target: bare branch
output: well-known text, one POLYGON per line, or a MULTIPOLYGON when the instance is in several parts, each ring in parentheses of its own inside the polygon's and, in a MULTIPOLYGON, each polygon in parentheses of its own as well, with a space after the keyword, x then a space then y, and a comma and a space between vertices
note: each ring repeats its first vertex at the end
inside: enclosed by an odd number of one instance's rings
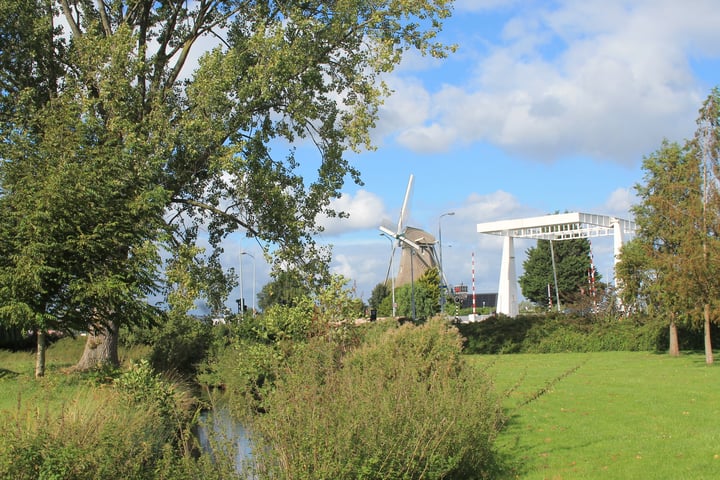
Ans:
POLYGON ((63 13, 70 27, 73 34, 78 37, 82 36, 82 32, 79 27, 72 14, 72 11, 69 5, 67 0, 60 0, 61 8, 62 6, 63 13))
POLYGON ((109 37, 112 35, 112 31, 109 19, 107 15, 105 4, 103 0, 97 0, 97 7, 106 36, 109 37))

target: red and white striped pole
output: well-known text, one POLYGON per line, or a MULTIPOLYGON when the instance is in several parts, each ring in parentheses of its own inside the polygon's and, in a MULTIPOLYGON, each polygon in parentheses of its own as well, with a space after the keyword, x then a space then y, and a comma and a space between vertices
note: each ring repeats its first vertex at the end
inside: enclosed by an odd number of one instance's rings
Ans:
POLYGON ((595 278, 595 270, 593 254, 592 249, 592 245, 590 242, 590 292, 592 297, 596 297, 595 278))
POLYGON ((474 252, 472 252, 472 314, 475 315, 476 313, 476 305, 475 284, 475 265, 474 252))

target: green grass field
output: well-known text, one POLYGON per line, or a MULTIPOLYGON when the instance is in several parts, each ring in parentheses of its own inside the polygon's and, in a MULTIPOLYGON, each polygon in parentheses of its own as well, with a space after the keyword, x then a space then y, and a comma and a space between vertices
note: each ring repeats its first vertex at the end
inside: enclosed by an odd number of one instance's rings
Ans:
MULTIPOLYGON (((506 474, 500 479, 712 479, 720 477, 720 367, 705 365, 703 354, 685 354, 679 358, 649 353, 612 352, 583 354, 523 354, 467 357, 473 364, 488 371, 500 392, 506 392, 503 402, 508 415, 507 424, 497 440, 497 448, 506 467, 506 474)), ((64 374, 64 368, 73 365, 82 351, 83 339, 67 340, 54 345, 48 353, 48 377, 37 381, 32 378, 33 358, 31 354, 0 352, 0 413, 18 409, 18 403, 43 410, 61 407, 87 387, 87 382, 78 383, 77 376, 64 374)))
MULTIPOLYGON (((47 370, 44 378, 34 380, 35 352, 12 352, 0 349, 0 412, 16 409, 21 405, 36 405, 38 409, 57 409, 81 395, 90 382, 78 375, 69 375, 67 370, 76 364, 82 354, 86 339, 82 337, 76 338, 64 338, 52 344, 47 350, 46 363, 47 370)), ((121 350, 120 355, 124 364, 141 357, 142 352, 121 350)))
POLYGON ((608 353, 486 356, 473 356, 472 361, 486 368, 496 380, 498 390, 510 392, 504 400, 510 418, 498 441, 498 447, 509 468, 506 478, 527 479, 711 479, 720 477, 720 368, 706 366, 702 354, 687 354, 675 359, 662 354, 612 352, 608 353))

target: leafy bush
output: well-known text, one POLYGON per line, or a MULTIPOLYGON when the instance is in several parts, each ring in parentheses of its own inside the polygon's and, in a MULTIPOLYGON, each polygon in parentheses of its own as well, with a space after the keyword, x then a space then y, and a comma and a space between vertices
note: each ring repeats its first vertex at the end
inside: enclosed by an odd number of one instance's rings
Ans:
POLYGON ((154 340, 150 360, 151 364, 157 369, 163 371, 173 371, 182 374, 194 374, 197 370, 198 365, 204 360, 214 340, 211 325, 192 316, 180 315, 170 315, 169 320, 161 326, 154 340))
POLYGON ((263 471, 273 478, 309 479, 314 478, 353 479, 396 478, 489 478, 494 464, 492 444, 501 421, 500 408, 489 379, 475 370, 469 370, 461 356, 461 339, 456 330, 440 320, 434 320, 420 327, 409 325, 387 331, 369 342, 343 355, 343 349, 325 337, 317 337, 298 349, 289 359, 287 368, 263 403, 267 413, 256 417, 253 427, 261 444, 255 451, 263 471))
MULTIPOLYGON (((464 352, 474 354, 523 353, 551 353, 605 351, 662 351, 668 349, 668 326, 664 320, 643 317, 598 319, 596 318, 553 313, 542 315, 524 315, 513 318, 500 315, 481 322, 458 325, 460 332, 466 339, 464 352)), ((680 328, 681 349, 701 349, 703 344, 701 332, 680 328)))
POLYGON ((327 334, 328 328, 327 323, 320 321, 316 315, 314 302, 308 297, 299 298, 291 305, 276 304, 270 307, 260 316, 247 316, 234 328, 235 336, 230 344, 218 350, 204 362, 197 377, 200 383, 209 387, 218 387, 224 390, 231 399, 229 406, 234 413, 257 410, 266 390, 270 389, 286 359, 300 345, 312 337, 327 334))
POLYGON ((302 341, 306 339, 313 333, 314 313, 314 303, 307 297, 302 297, 297 299, 293 305, 284 305, 276 304, 270 307, 262 315, 254 316, 248 316, 238 325, 237 332, 238 336, 245 339, 263 343, 271 343, 284 340, 293 340, 302 341))
MULTIPOLYGON (((3 351, 4 364, 20 372, 12 377, 2 377, 3 407, 0 417, 0 479, 40 479, 87 480, 105 478, 148 480, 193 480, 197 479, 218 480, 235 478, 232 461, 214 456, 212 460, 194 447, 190 429, 195 419, 196 410, 185 386, 153 371, 147 361, 141 362, 128 372, 102 371, 83 373, 49 375, 40 381, 32 380, 33 357, 24 353, 9 354, 3 351)), ((75 359, 82 353, 83 339, 63 339, 51 348, 60 348, 61 359, 66 353, 76 350, 75 359)))

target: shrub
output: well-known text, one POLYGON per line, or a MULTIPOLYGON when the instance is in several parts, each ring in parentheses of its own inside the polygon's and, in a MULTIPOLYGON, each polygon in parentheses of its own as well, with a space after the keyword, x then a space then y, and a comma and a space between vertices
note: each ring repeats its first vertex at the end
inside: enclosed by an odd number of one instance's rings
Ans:
POLYGON ((277 304, 270 307, 261 315, 253 317, 246 317, 237 328, 238 336, 245 339, 265 343, 271 343, 284 340, 290 340, 303 341, 313 333, 314 307, 313 302, 307 297, 301 297, 292 305, 283 305, 277 304))
MULTIPOLYGON (((652 319, 643 317, 602 319, 564 314, 553 313, 541 315, 524 315, 513 318, 500 315, 477 323, 458 325, 460 332, 466 339, 464 352, 474 354, 523 353, 547 353, 609 351, 659 351, 667 349, 667 325, 660 319, 652 319)), ((691 346, 694 336, 691 332, 682 330, 681 340, 686 348, 691 346)))
POLYGON ((470 371, 461 356, 461 339, 456 330, 440 320, 434 320, 420 327, 409 325, 387 331, 376 339, 346 353, 337 344, 322 337, 312 339, 289 359, 288 366, 264 402, 267 413, 257 417, 253 426, 260 444, 255 451, 263 471, 273 478, 331 478, 335 479, 414 478, 446 478, 469 479, 490 477, 493 466, 492 444, 501 420, 500 408, 488 378, 474 370, 470 371))
POLYGON ((205 361, 197 378, 200 383, 209 387, 217 387, 223 389, 228 393, 230 409, 237 414, 258 409, 265 390, 269 389, 277 376, 278 370, 297 345, 301 345, 306 339, 321 330, 313 314, 314 306, 310 298, 301 298, 292 306, 275 304, 262 315, 254 317, 247 317, 235 328, 236 336, 230 344, 220 349, 205 361))
POLYGON ((180 315, 170 315, 168 321, 159 328, 152 342, 152 350, 150 354, 150 361, 154 368, 163 371, 172 371, 182 374, 192 375, 196 373, 198 365, 204 360, 214 340, 211 325, 192 316, 180 315))

